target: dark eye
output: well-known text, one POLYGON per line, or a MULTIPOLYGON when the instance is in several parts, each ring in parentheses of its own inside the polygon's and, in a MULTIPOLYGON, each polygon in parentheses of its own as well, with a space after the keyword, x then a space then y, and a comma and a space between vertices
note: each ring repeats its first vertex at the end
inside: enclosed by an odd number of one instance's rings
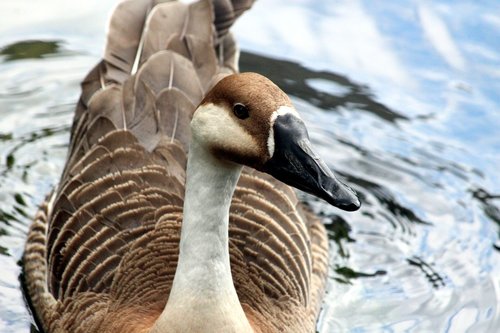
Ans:
POLYGON ((237 118, 238 117, 240 119, 245 119, 249 117, 249 111, 247 107, 243 104, 239 103, 235 103, 233 107, 233 111, 237 118))

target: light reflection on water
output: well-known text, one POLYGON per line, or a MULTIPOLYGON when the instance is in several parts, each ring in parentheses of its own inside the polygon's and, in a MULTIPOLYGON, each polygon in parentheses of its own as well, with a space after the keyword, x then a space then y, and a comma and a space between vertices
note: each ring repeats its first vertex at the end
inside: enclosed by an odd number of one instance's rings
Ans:
MULTIPOLYGON (((495 332, 500 325, 500 241, 500 183, 496 175, 500 159, 500 96, 500 13, 500 6, 492 2, 452 1, 427 2, 417 1, 390 3, 339 0, 326 2, 307 0, 291 2, 268 0, 258 2, 234 28, 244 51, 241 60, 241 69, 257 71, 268 76, 289 94, 308 124, 312 139, 330 166, 345 178, 360 194, 364 205, 359 213, 344 213, 304 195, 309 205, 324 218, 331 240, 330 279, 318 330, 322 332, 348 331, 353 332, 495 332)), ((85 4, 51 0, 42 4, 33 2, 1 3, 0 9, 8 13, 0 28, 0 195, 0 332, 29 332, 30 320, 19 286, 20 259, 30 218, 45 195, 57 181, 64 161, 72 112, 79 93, 79 82, 100 56, 104 39, 103 26, 113 2, 89 1, 85 4), (18 12, 34 14, 20 21, 18 12)))

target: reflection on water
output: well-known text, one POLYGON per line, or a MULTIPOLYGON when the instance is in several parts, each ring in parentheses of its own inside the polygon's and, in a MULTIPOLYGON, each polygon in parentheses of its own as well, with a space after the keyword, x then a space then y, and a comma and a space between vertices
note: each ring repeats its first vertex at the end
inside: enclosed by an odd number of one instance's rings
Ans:
POLYGON ((497 251, 500 251, 500 194, 496 195, 489 194, 489 193, 482 189, 477 189, 472 191, 473 197, 481 203, 481 207, 485 215, 499 227, 499 236, 495 242, 494 246, 497 251))
MULTIPOLYGON (((339 0, 328 2, 308 0, 290 3, 278 0, 259 1, 235 28, 242 45, 241 70, 259 72, 269 77, 288 93, 308 124, 311 138, 329 165, 355 188, 364 203, 357 213, 341 212, 306 194, 302 196, 309 206, 323 218, 331 241, 329 283, 318 328, 318 332, 495 332, 500 325, 500 185, 497 174, 500 157, 499 125, 500 49, 494 48, 500 37, 500 9, 497 4, 463 1, 388 3, 339 0)), ((97 60, 103 40, 103 20, 112 2, 89 1, 80 11, 71 11, 71 21, 61 14, 76 5, 60 0, 49 0, 55 10, 42 10, 22 28, 16 20, 0 27, 0 78, 0 268, 0 332, 29 332, 32 321, 22 295, 19 279, 21 271, 19 263, 28 226, 37 206, 57 181, 65 158, 69 128, 75 103, 79 94, 79 82, 97 60)), ((2 2, 0 9, 26 11, 27 1, 8 5, 2 2)))
POLYGON ((312 71, 294 62, 274 59, 261 56, 245 52, 243 52, 240 61, 240 66, 242 70, 251 71, 257 71, 269 78, 289 94, 304 100, 324 110, 336 110, 341 107, 345 107, 354 106, 367 112, 371 112, 381 118, 392 122, 399 119, 407 119, 406 117, 391 110, 382 104, 374 100, 366 86, 363 86, 355 83, 345 76, 325 71, 312 71), (329 89, 317 89, 317 85, 329 86, 329 89), (341 91, 339 87, 344 88, 341 91))
POLYGON ((0 51, 0 55, 5 56, 4 61, 9 61, 22 59, 35 58, 41 58, 47 55, 55 54, 59 52, 60 47, 59 42, 53 41, 44 41, 35 40, 31 41, 24 41, 5 46, 0 51))

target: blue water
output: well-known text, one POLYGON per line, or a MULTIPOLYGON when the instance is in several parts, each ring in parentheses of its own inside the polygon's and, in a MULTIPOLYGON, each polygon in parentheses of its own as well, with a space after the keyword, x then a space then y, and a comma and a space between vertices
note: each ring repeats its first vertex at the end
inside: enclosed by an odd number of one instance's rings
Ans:
MULTIPOLYGON (((358 213, 344 213, 304 194, 303 199, 324 218, 331 240, 329 285, 318 327, 319 332, 495 332, 500 328, 500 181, 497 175, 500 158, 500 4, 493 1, 373 1, 261 0, 237 22, 234 30, 242 48, 241 68, 266 74, 287 92, 307 122, 312 139, 330 166, 345 178, 360 194, 364 205, 358 213)), ((30 332, 33 321, 25 304, 20 286, 21 258, 27 229, 37 206, 58 179, 64 161, 73 109, 79 94, 79 82, 102 54, 107 16, 116 2, 89 0, 84 3, 60 0, 0 2, 0 212, 0 332, 30 332)))

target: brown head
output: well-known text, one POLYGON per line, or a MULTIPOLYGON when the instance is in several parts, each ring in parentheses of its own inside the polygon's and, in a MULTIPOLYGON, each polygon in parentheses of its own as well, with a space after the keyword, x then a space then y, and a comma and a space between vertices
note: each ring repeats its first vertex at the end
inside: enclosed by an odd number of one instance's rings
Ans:
POLYGON ((313 152, 305 125, 286 94, 266 77, 255 73, 243 73, 231 75, 223 79, 208 93, 195 112, 191 125, 193 139, 210 151, 218 158, 249 166, 267 173, 288 184, 324 199, 333 205, 345 210, 357 210, 360 205, 356 195, 349 187, 337 180, 325 163, 313 152))

